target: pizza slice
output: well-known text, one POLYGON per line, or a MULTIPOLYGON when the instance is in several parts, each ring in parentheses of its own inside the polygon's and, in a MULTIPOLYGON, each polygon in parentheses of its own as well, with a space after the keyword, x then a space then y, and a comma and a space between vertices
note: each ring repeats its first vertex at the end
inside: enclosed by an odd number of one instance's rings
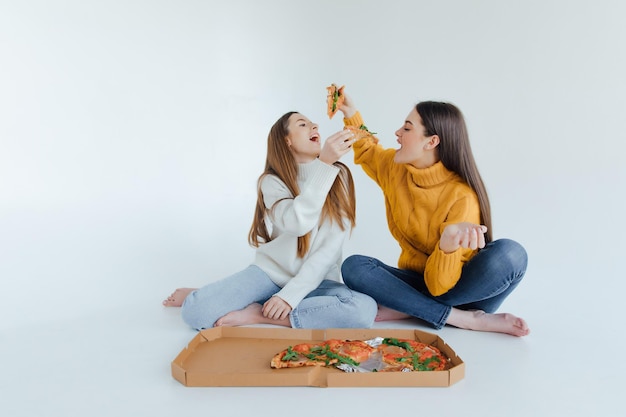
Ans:
POLYGON ((327 87, 328 94, 327 97, 327 113, 329 118, 332 119, 339 109, 339 108, 343 103, 345 99, 343 92, 345 86, 339 87, 334 83, 327 87))
POLYGON ((448 364, 448 360, 436 347, 423 343, 408 339, 385 338, 377 350, 382 354, 382 360, 386 366, 379 371, 437 371, 446 369, 448 364))
POLYGON ((333 339, 317 343, 304 343, 291 346, 275 355, 272 359, 270 365, 273 368, 286 368, 308 366, 326 366, 338 364, 347 364, 353 366, 358 366, 361 361, 367 360, 371 354, 375 349, 363 341, 348 341, 333 339))
MULTIPOLYGON (((344 126, 344 129, 349 130, 354 134, 354 137, 357 141, 365 137, 369 136, 373 137, 374 132, 370 132, 365 125, 361 125, 360 127, 349 125, 348 126, 344 126)), ((377 142, 376 138, 373 139, 377 142)))

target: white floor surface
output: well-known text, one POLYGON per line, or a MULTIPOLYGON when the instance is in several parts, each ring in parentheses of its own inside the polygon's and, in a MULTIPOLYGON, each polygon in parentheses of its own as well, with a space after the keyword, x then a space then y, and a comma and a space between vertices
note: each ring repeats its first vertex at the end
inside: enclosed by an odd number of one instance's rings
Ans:
MULTIPOLYGON (((620 416, 624 368, 621 356, 624 350, 621 336, 611 337, 610 329, 617 330, 608 322, 594 329, 577 319, 555 326, 556 318, 542 320, 540 316, 527 315, 533 334, 523 338, 469 331, 446 327, 437 333, 456 350, 466 364, 466 377, 452 387, 438 388, 209 387, 191 388, 183 386, 170 375, 170 362, 196 333, 182 323, 178 309, 161 307, 158 300, 123 311, 108 311, 70 321, 50 323, 44 326, 3 330, 0 336, 0 354, 3 364, 0 374, 0 408, 3 416, 168 416, 197 415, 220 416, 270 415, 319 416, 334 410, 331 415, 346 413, 361 416, 415 415, 460 416, 620 416)), ((380 324, 376 327, 401 328, 411 326, 426 331, 433 331, 417 322, 407 320, 380 324)))

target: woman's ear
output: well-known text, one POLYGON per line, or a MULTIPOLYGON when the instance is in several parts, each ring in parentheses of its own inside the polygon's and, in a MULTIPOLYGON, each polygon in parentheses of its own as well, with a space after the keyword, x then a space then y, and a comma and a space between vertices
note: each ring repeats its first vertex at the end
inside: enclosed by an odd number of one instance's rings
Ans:
POLYGON ((431 136, 426 144, 424 149, 429 150, 435 149, 439 144, 440 143, 440 139, 438 135, 435 135, 431 136))

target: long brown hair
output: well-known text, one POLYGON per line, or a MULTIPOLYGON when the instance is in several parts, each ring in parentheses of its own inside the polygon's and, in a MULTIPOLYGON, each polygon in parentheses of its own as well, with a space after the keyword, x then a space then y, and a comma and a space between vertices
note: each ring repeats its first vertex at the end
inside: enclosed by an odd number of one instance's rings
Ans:
POLYGON ((464 117, 460 110, 452 104, 443 102, 425 101, 417 104, 416 109, 421 118, 426 131, 425 136, 439 135, 440 141, 438 149, 440 159, 445 167, 458 175, 474 190, 479 200, 481 223, 487 226, 486 241, 489 242, 493 239, 490 202, 484 183, 479 172, 470 146, 469 137, 464 117))
MULTIPOLYGON (((285 184, 295 198, 300 192, 297 182, 298 165, 287 144, 289 118, 294 114, 299 112, 292 111, 285 114, 274 123, 268 135, 266 164, 264 171, 259 178, 257 184, 257 200, 252 225, 249 232, 248 239, 249 243, 255 247, 272 240, 265 221, 267 212, 260 186, 263 179, 266 175, 275 175, 285 184)), ((351 227, 355 227, 356 211, 356 204, 354 182, 350 171, 347 166, 340 162, 335 162, 334 166, 338 167, 340 171, 331 188, 322 209, 321 220, 336 221, 344 231, 343 217, 350 221, 351 227)), ((306 255, 310 245, 310 232, 298 238, 298 256, 302 258, 306 255)))

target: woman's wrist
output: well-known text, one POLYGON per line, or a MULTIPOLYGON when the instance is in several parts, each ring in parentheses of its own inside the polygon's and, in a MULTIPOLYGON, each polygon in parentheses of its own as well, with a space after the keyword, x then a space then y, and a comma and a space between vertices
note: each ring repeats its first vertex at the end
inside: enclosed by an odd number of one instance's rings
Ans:
POLYGON ((344 116, 344 118, 348 119, 352 117, 357 113, 357 109, 355 108, 349 107, 351 108, 346 108, 342 109, 344 116))

